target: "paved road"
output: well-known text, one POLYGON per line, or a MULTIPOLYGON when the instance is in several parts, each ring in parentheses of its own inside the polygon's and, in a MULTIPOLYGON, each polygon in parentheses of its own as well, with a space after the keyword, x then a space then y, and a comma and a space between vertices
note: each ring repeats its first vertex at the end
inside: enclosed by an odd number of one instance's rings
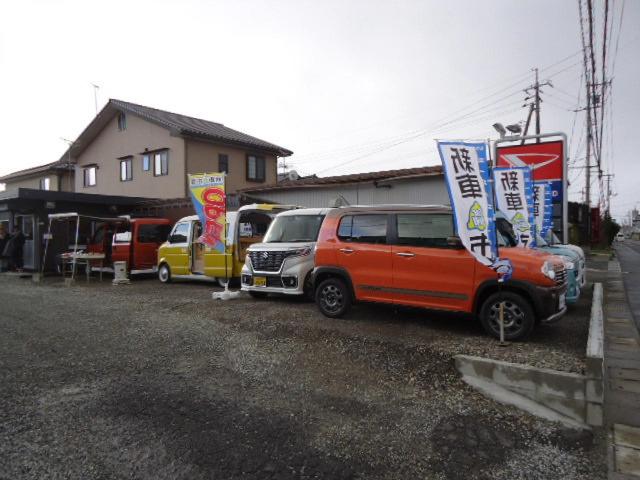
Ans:
POLYGON ((636 327, 640 332, 640 241, 632 240, 626 240, 615 244, 616 253, 622 268, 625 289, 636 327))

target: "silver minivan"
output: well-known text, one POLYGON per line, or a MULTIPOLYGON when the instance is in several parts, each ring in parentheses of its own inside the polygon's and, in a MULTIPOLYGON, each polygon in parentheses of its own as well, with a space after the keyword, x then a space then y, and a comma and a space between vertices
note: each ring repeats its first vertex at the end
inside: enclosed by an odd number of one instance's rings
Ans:
POLYGON ((262 243, 255 243, 249 247, 241 274, 242 289, 254 297, 265 297, 269 293, 312 296, 311 273, 314 267, 315 246, 320 228, 329 208, 308 208, 286 211, 278 214, 270 225, 262 243))

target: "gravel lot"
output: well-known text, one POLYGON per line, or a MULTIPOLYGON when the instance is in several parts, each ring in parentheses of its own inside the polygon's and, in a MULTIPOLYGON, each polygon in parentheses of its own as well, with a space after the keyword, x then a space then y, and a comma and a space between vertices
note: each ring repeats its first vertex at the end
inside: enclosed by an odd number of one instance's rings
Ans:
POLYGON ((565 479, 606 479, 603 437, 569 430, 483 398, 460 380, 453 365, 453 354, 467 353, 579 372, 583 369, 588 298, 557 325, 538 329, 528 342, 501 348, 467 317, 367 305, 358 306, 347 319, 331 320, 320 315, 313 304, 285 297, 258 301, 246 297, 228 302, 214 302, 210 296, 213 286, 191 283, 163 285, 153 279, 139 280, 126 287, 94 282, 65 288, 57 278, 34 285, 28 280, 0 275, 0 384, 0 479, 45 478, 92 478, 188 479, 211 478, 284 479, 288 478, 565 479))

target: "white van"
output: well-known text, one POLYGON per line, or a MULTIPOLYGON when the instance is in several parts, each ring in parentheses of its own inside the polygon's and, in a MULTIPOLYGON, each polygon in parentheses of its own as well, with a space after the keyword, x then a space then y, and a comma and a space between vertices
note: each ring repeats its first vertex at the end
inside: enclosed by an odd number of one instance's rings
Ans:
POLYGON ((278 214, 270 225, 262 243, 255 243, 248 248, 245 263, 241 273, 242 290, 254 297, 265 297, 269 293, 312 296, 310 276, 314 266, 315 246, 320 228, 325 216, 330 208, 311 208, 287 211, 278 214))

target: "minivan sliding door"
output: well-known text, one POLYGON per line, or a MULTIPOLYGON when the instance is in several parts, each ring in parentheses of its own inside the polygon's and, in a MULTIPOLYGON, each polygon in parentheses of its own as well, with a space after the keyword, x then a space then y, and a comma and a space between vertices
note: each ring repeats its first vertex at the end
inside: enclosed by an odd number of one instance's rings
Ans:
POLYGON ((393 275, 393 283, 396 301, 402 304, 430 308, 463 311, 469 310, 471 305, 475 268, 475 262, 465 249, 451 248, 447 243, 447 238, 454 234, 451 214, 411 213, 399 213, 394 215, 395 229, 392 241, 393 275))

